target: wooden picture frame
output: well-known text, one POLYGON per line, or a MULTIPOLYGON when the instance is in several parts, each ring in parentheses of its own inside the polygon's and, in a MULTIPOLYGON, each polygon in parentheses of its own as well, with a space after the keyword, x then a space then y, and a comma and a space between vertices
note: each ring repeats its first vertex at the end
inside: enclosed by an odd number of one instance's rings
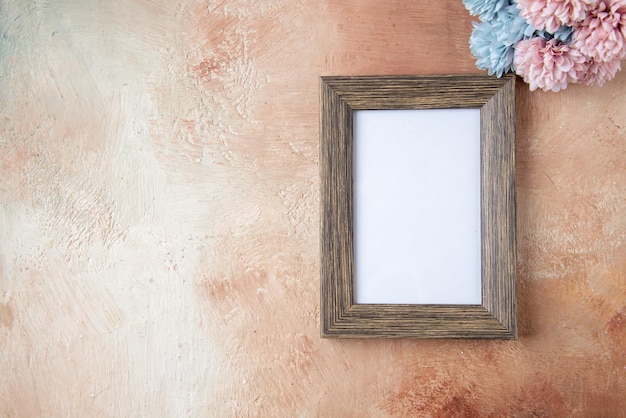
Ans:
POLYGON ((470 338, 517 339, 516 314, 515 187, 515 80, 513 75, 496 78, 478 75, 442 76, 399 76, 321 77, 320 158, 321 192, 321 336, 325 338, 470 338), (463 109, 480 108, 480 151, 481 277, 482 303, 463 305, 439 304, 358 304, 354 302, 354 232, 353 183, 354 163, 353 112, 359 110, 442 109, 463 109))

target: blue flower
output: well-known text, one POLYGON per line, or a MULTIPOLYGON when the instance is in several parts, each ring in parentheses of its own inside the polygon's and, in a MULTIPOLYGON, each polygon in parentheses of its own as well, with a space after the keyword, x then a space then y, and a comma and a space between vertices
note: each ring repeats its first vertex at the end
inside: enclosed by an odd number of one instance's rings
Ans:
POLYGON ((547 40, 553 39, 557 39, 565 43, 570 43, 573 41, 574 29, 573 27, 565 26, 561 26, 556 32, 550 33, 544 30, 540 31, 537 31, 537 35, 547 40))
POLYGON ((534 36, 536 29, 531 25, 519 14, 519 9, 514 5, 503 8, 495 17, 495 28, 497 31, 498 39, 507 46, 512 46, 521 40, 529 38, 534 36))
POLYGON ((472 54, 477 58, 476 65, 478 68, 488 70, 489 75, 496 75, 500 78, 503 74, 512 70, 514 53, 513 48, 505 45, 497 40, 492 28, 492 22, 483 22, 481 23, 474 23, 474 28, 470 37, 469 43, 472 54))
POLYGON ((502 8, 495 14, 493 19, 473 24, 474 28, 469 41, 471 53, 477 58, 476 64, 478 68, 488 70, 489 75, 500 77, 505 73, 513 71, 514 45, 520 40, 532 37, 536 30, 523 18, 519 15, 519 11, 515 5, 509 5, 502 8))
POLYGON ((467 10, 469 10, 470 14, 474 16, 478 15, 481 21, 488 21, 493 19, 496 13, 500 11, 503 8, 513 3, 513 0, 462 0, 467 10))

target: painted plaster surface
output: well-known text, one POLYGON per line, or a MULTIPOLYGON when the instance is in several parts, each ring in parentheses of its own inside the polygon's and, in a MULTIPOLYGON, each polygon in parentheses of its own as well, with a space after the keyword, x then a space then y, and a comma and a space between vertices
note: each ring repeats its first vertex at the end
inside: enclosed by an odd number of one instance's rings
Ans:
POLYGON ((518 84, 517 111, 519 340, 511 342, 471 341, 340 341, 319 339, 319 276, 318 79, 319 75, 476 73, 466 42, 472 27, 461 1, 297 0, 147 1, 0 0, 0 417, 237 417, 535 416, 626 417, 626 72, 601 89, 573 86, 560 94, 534 93, 518 84))

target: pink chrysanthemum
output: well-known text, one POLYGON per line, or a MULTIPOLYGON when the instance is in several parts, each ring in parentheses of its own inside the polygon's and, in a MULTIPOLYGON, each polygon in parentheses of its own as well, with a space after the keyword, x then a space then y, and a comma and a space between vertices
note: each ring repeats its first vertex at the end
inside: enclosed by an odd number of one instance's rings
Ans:
POLYGON ((562 26, 572 26, 575 22, 582 21, 585 17, 590 2, 595 0, 517 0, 518 7, 520 10, 520 15, 526 19, 532 26, 539 30, 545 30, 551 33, 555 32, 562 26))
POLYGON ((577 82, 579 75, 584 73, 586 59, 579 51, 556 39, 547 40, 540 37, 535 37, 518 42, 515 47, 514 64, 517 74, 523 77, 524 81, 529 84, 531 92, 539 88, 545 91, 550 90, 556 92, 566 88, 569 82, 577 82))
POLYGON ((595 3, 594 7, 589 9, 587 17, 581 22, 575 25, 574 46, 584 54, 592 58, 597 62, 607 62, 612 61, 616 58, 626 58, 626 0, 600 0, 595 3))
POLYGON ((589 59, 585 64, 585 68, 582 73, 577 75, 578 82, 590 85, 603 86, 608 81, 612 80, 615 76, 617 72, 621 70, 621 62, 619 58, 614 59, 614 60, 606 62, 599 62, 589 59))

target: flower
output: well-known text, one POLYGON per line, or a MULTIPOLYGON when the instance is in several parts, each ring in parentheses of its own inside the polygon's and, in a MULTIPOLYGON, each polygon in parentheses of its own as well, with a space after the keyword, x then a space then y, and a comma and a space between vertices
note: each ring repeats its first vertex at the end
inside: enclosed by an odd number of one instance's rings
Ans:
POLYGON ((580 75, 584 73, 586 59, 578 50, 556 39, 547 40, 540 37, 536 37, 519 41, 515 46, 514 63, 517 74, 523 77, 525 82, 530 85, 530 90, 533 91, 539 88, 546 91, 550 90, 556 92, 566 88, 569 82, 577 82, 580 75))
POLYGON ((586 18, 575 26, 574 45, 584 54, 592 58, 596 62, 607 62, 612 61, 616 58, 626 58, 626 0, 603 0, 596 3, 595 7, 590 9, 586 18))
POLYGON ((503 8, 511 4, 512 4, 512 0, 462 0, 467 10, 469 10, 471 15, 480 17, 481 21, 485 21, 492 20, 497 12, 498 12, 503 8))
POLYGON ((476 65, 478 68, 488 70, 489 75, 496 75, 500 77, 505 73, 512 70, 514 52, 512 46, 508 46, 504 45, 498 41, 493 31, 491 22, 484 22, 479 24, 475 23, 469 42, 472 54, 477 58, 476 65))
POLYGON ((478 68, 488 70, 489 75, 495 75, 500 77, 505 73, 513 70, 514 45, 522 39, 532 36, 535 31, 519 14, 519 10, 512 4, 501 9, 492 20, 474 24, 474 28, 470 38, 470 50, 477 59, 476 64, 478 68))
POLYGON ((574 28, 569 26, 562 26, 556 31, 551 33, 545 30, 537 31, 535 35, 542 37, 547 40, 553 39, 554 38, 566 43, 571 43, 573 39, 574 35, 574 28))
POLYGON ((605 82, 613 79, 618 71, 621 70, 621 60, 618 58, 607 62, 600 62, 589 59, 585 64, 585 69, 583 73, 578 76, 578 82, 590 85, 603 86, 605 82))
POLYGON ((562 26, 571 26, 576 22, 583 20, 585 18, 589 2, 594 0, 517 0, 518 7, 520 11, 521 16, 528 20, 530 24, 540 30, 545 30, 551 33, 555 32, 562 26))
POLYGON ((495 18, 498 23, 496 27, 499 31, 496 38, 506 45, 513 45, 522 39, 532 37, 536 30, 537 29, 527 22, 519 13, 519 9, 514 5, 509 6, 504 8, 497 14, 495 18))
POLYGON ((470 50, 476 58, 476 67, 486 69, 490 75, 501 76, 505 73, 514 71, 530 85, 530 90, 559 91, 567 87, 569 83, 579 83, 602 86, 605 82, 611 80, 621 68, 621 59, 626 58, 626 0, 462 0, 472 15, 479 15, 480 22, 475 22, 469 42, 470 50))

